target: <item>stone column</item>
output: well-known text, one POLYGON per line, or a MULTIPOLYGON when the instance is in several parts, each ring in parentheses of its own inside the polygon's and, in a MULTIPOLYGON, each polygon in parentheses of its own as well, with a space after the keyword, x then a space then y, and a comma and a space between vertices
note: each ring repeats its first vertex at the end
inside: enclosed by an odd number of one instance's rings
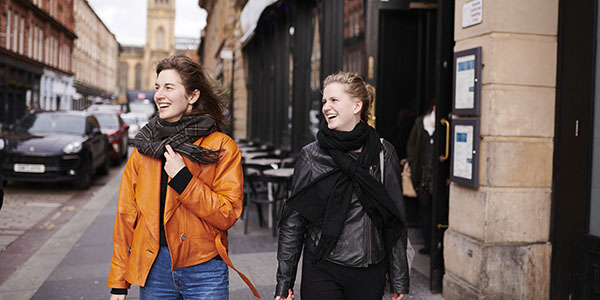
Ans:
POLYGON ((448 300, 461 299, 549 299, 551 251, 550 236, 551 200, 557 46, 558 0, 505 1, 483 0, 483 23, 462 29, 462 7, 466 0, 457 0, 455 8, 455 51, 482 46, 481 128, 480 169, 480 186, 476 190, 452 183, 450 190, 449 228, 446 233, 444 254, 446 271, 444 278, 443 297, 448 300))

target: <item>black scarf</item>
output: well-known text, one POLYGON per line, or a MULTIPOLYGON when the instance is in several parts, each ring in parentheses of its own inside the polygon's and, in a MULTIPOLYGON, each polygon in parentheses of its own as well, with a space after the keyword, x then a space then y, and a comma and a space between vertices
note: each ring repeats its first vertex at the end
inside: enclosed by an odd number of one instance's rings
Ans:
POLYGON ((182 117, 179 121, 170 123, 157 117, 151 119, 136 135, 132 142, 139 152, 157 159, 162 159, 166 150, 165 146, 169 145, 177 152, 186 156, 191 160, 203 164, 210 164, 218 162, 220 157, 219 150, 215 151, 193 144, 198 138, 208 135, 216 130, 215 122, 211 117, 196 115, 182 117))
POLYGON ((330 251, 334 248, 341 233, 353 192, 357 194, 358 198, 366 213, 376 226, 382 230, 386 253, 390 254, 391 249, 401 235, 405 225, 396 206, 382 183, 374 178, 369 172, 369 167, 377 164, 382 146, 378 135, 374 129, 365 123, 359 122, 351 132, 343 132, 331 130, 324 123, 320 128, 317 137, 319 146, 327 152, 338 166, 331 171, 320 176, 292 196, 288 201, 289 205, 316 226, 321 228, 322 232, 318 247, 315 252, 315 262, 324 259, 330 251), (347 152, 363 147, 357 160, 353 159, 347 152))

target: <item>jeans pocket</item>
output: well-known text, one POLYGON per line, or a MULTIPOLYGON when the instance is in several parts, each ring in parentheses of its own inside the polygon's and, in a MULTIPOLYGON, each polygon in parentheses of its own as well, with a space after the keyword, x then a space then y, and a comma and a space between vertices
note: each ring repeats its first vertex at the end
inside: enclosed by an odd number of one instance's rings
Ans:
POLYGON ((217 259, 213 259, 197 265, 184 268, 185 270, 183 278, 183 287, 182 294, 188 294, 190 299, 228 299, 228 289, 229 285, 228 266, 221 260, 217 259))

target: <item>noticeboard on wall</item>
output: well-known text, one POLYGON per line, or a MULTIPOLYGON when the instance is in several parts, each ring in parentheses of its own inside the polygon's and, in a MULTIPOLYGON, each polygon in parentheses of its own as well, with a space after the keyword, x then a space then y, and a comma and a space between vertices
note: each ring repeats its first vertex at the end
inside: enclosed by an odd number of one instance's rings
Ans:
POLYGON ((451 160, 451 166, 450 179, 455 182, 470 187, 477 188, 479 184, 479 158, 480 136, 480 120, 475 118, 456 118, 452 120, 451 151, 452 155, 451 160))
POLYGON ((481 47, 477 47, 461 51, 454 53, 453 99, 452 114, 457 115, 464 115, 476 116, 480 115, 481 83, 481 47))

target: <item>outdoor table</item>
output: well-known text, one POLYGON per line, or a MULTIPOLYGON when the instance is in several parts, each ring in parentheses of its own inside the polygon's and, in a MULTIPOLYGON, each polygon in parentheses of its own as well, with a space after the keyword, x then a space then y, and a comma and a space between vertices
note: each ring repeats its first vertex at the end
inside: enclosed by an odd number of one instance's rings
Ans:
POLYGON ((249 165, 251 164, 265 166, 270 166, 279 164, 282 161, 279 159, 264 158, 260 158, 258 159, 246 159, 244 163, 249 165))
MULTIPOLYGON (((274 178, 278 181, 280 180, 283 181, 279 184, 283 184, 285 187, 289 187, 289 184, 292 178, 294 169, 292 168, 281 168, 277 169, 268 169, 263 171, 263 175, 274 178)), ((272 204, 269 204, 268 207, 269 211, 268 216, 268 225, 270 228, 275 225, 273 224, 272 211, 274 209, 272 204)), ((270 180, 268 183, 268 198, 270 201, 274 201, 273 190, 273 185, 270 180)), ((289 191, 287 191, 287 195, 289 196, 289 191)))
POLYGON ((266 155, 269 154, 266 152, 242 152, 242 157, 244 157, 244 159, 252 159, 254 157, 266 155))
POLYGON ((240 146, 239 149, 243 152, 253 151, 258 149, 258 147, 254 146, 240 146))
POLYGON ((289 179, 293 176, 294 168, 280 168, 276 169, 272 169, 264 170, 262 174, 275 177, 281 177, 289 179))

